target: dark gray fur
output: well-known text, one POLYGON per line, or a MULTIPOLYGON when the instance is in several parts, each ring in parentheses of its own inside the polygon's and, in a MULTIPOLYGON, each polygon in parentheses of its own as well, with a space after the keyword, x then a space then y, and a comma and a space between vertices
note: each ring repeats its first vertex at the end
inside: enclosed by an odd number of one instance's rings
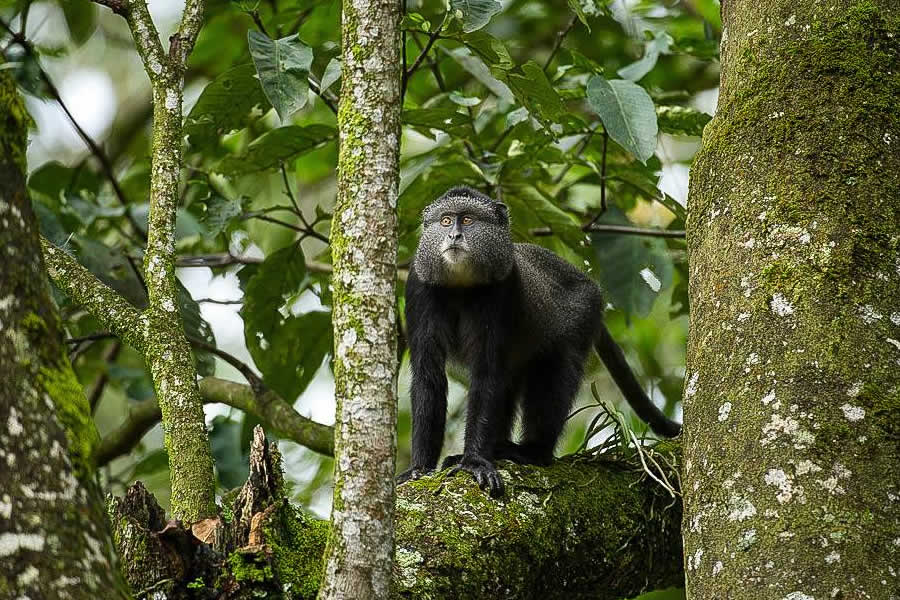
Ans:
POLYGON ((602 321, 603 303, 598 286, 578 269, 541 246, 511 242, 507 207, 470 188, 453 188, 423 211, 423 231, 406 287, 406 311, 412 373, 413 444, 411 468, 399 476, 400 481, 418 477, 436 467, 442 443, 446 414, 446 360, 451 360, 468 369, 470 376, 464 454, 446 458, 443 465, 470 472, 482 488, 488 488, 492 495, 502 494, 502 483, 493 464, 495 459, 510 459, 521 463, 548 464, 582 379, 584 361, 593 344, 633 408, 658 434, 676 436, 681 428, 665 417, 646 395, 602 321), (516 411, 521 412, 524 433, 520 442, 510 440, 516 411), (441 218, 449 217, 451 224, 441 225, 441 218), (472 217, 472 224, 464 224, 463 217, 472 217))

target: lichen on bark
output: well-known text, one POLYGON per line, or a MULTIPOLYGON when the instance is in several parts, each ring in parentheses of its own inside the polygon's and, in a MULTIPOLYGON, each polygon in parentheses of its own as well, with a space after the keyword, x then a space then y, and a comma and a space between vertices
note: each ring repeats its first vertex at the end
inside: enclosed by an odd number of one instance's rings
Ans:
POLYGON ((127 598, 110 543, 110 533, 94 476, 93 457, 98 439, 87 401, 74 375, 62 342, 62 329, 49 293, 41 257, 37 223, 25 188, 26 111, 9 71, 0 70, 0 256, 6 255, 0 277, 0 379, 6 383, 0 387, 0 543, 0 596, 7 598, 49 598, 94 599, 100 594, 112 598, 127 598))
POLYGON ((342 18, 342 90, 338 115, 340 146, 338 170, 338 193, 330 236, 334 269, 334 364, 336 404, 334 493, 331 531, 320 598, 386 598, 389 590, 393 540, 394 471, 396 438, 396 302, 395 298, 397 237, 396 206, 399 179, 400 73, 399 4, 364 0, 344 0, 342 18))
POLYGON ((896 419, 900 404, 900 185, 900 110, 900 6, 897 2, 841 1, 829 3, 764 0, 751 3, 723 3, 722 83, 717 114, 704 133, 703 147, 692 168, 688 224, 691 312, 685 396, 685 545, 688 595, 693 598, 772 598, 883 597, 896 581, 896 532, 900 530, 900 487, 896 419))

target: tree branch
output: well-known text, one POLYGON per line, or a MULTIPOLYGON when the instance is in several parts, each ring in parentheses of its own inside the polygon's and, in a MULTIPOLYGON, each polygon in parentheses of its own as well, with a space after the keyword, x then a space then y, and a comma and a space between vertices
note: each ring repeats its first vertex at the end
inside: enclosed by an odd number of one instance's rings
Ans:
POLYGON ((116 292, 107 286, 81 265, 71 256, 42 237, 41 244, 45 263, 49 274, 53 281, 71 297, 75 302, 83 307, 105 328, 140 352, 144 352, 147 346, 146 337, 147 317, 116 292))
MULTIPOLYGON (((326 456, 333 456, 333 428, 316 422, 297 413, 292 406, 271 390, 256 396, 250 386, 213 377, 207 377, 200 380, 199 387, 204 404, 221 403, 257 416, 264 423, 267 430, 283 438, 297 443, 326 456)), ((121 426, 101 440, 96 459, 98 466, 102 466, 133 449, 148 430, 161 420, 161 412, 155 399, 149 399, 135 405, 121 426)))
MULTIPOLYGON (((589 233, 610 234, 633 235, 668 238, 685 238, 685 230, 667 230, 644 228, 621 225, 589 224, 582 227, 582 231, 589 233)), ((529 234, 535 236, 548 236, 555 235, 551 228, 536 228, 529 231, 529 234)))
POLYGON ((92 0, 97 4, 110 8, 113 12, 122 16, 127 15, 128 7, 125 1, 121 0, 92 0))

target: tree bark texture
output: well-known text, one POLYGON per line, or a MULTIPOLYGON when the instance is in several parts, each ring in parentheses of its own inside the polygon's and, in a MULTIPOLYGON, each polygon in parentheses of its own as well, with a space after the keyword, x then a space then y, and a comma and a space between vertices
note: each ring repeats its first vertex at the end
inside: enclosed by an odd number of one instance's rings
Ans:
POLYGON ((0 598, 52 598, 67 599, 124 598, 129 597, 118 570, 100 491, 94 480, 93 456, 99 440, 86 399, 70 365, 62 340, 62 329, 46 283, 37 224, 25 187, 25 159, 27 115, 9 70, 0 70, 0 254, 3 264, 0 270, 0 433, 0 598))
MULTIPOLYGON (((398 490, 396 512, 396 562, 392 571, 390 598, 425 600, 517 600, 615 600, 653 589, 682 585, 681 502, 648 476, 637 459, 612 460, 601 457, 572 456, 543 468, 500 463, 508 494, 501 499, 490 499, 466 474, 448 478, 445 472, 403 485, 398 490)), ((286 502, 277 447, 266 444, 258 427, 250 451, 250 476, 239 492, 223 497, 223 519, 196 535, 167 520, 153 498, 139 483, 110 505, 117 546, 125 563, 125 573, 137 596, 164 594, 168 600, 184 600, 211 597, 228 600, 257 598, 314 599, 322 579, 321 563, 329 522, 313 520, 286 502), (198 536, 210 545, 199 544, 198 536)), ((666 465, 654 473, 676 480, 678 447, 667 443, 667 450, 651 454, 646 461, 666 465)))
POLYGON ((897 423, 900 402, 900 126, 900 2, 759 0, 752 2, 723 2, 721 97, 716 116, 704 132, 703 147, 692 168, 688 228, 691 316, 684 401, 685 439, 685 553, 689 599, 764 599, 900 598, 900 433, 897 423))
POLYGON ((394 1, 344 0, 342 16, 342 88, 338 117, 340 136, 337 201, 332 222, 331 243, 334 268, 334 366, 336 403, 334 492, 331 533, 326 554, 325 579, 319 598, 363 600, 388 597, 393 549, 394 482, 396 439, 396 266, 397 236, 396 207, 399 177, 400 91, 400 4, 394 1))

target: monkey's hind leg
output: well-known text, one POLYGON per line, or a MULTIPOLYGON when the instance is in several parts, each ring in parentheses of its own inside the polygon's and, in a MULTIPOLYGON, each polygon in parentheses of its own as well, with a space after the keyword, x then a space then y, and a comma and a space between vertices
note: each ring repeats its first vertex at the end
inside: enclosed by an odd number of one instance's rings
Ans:
POLYGON ((510 459, 525 464, 548 465, 552 461, 554 449, 563 429, 583 374, 583 359, 573 352, 567 352, 557 356, 540 360, 530 369, 524 393, 522 406, 523 438, 520 443, 509 449, 511 455, 510 459))

